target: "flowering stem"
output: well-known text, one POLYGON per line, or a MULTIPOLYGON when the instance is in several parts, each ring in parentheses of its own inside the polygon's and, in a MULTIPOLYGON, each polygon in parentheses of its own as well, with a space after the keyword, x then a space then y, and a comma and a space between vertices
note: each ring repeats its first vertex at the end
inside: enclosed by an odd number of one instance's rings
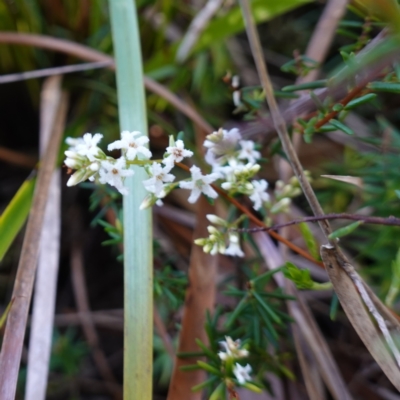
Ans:
POLYGON ((162 160, 160 159, 144 160, 140 160, 137 159, 133 160, 126 160, 126 165, 136 165, 140 166, 149 165, 155 163, 155 162, 160 163, 161 163, 162 160))
MULTIPOLYGON (((152 363, 153 341, 153 294, 152 271, 152 233, 151 210, 139 210, 141 202, 147 193, 143 185, 137 185, 136 181, 144 181, 147 177, 143 168, 137 165, 131 167, 135 172, 134 180, 130 176, 124 181, 130 192, 130 196, 124 196, 123 210, 124 216, 124 375, 124 399, 128 400, 137 399, 150 400, 152 396, 152 363)), ((109 0, 115 57, 118 97, 119 117, 121 131, 138 131, 147 136, 147 122, 144 91, 140 41, 135 3, 131 0, 109 0)))
MULTIPOLYGON (((317 265, 323 267, 322 263, 318 261, 309 254, 302 249, 292 243, 288 240, 284 238, 277 233, 269 229, 269 228, 264 222, 259 219, 249 210, 243 205, 235 199, 229 196, 226 192, 215 185, 211 184, 214 190, 216 191, 223 197, 241 211, 254 223, 259 227, 268 231, 268 234, 288 247, 305 258, 317 265)), ((177 166, 186 171, 190 171, 189 167, 181 163, 176 163, 177 166)))

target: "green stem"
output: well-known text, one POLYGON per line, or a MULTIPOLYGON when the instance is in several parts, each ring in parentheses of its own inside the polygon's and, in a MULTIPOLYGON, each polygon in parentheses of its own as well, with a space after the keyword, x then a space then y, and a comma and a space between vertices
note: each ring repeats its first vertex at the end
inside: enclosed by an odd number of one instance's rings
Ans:
MULTIPOLYGON (((152 396, 153 309, 152 256, 152 223, 150 210, 139 210, 139 206, 147 194, 141 182, 148 178, 144 169, 139 166, 132 166, 136 174, 125 181, 129 191, 129 195, 124 197, 124 319, 124 400, 150 400, 152 396)), ((109 0, 116 67, 120 127, 121 131, 139 131, 147 136, 147 122, 144 91, 141 50, 136 8, 133 0, 109 0)))

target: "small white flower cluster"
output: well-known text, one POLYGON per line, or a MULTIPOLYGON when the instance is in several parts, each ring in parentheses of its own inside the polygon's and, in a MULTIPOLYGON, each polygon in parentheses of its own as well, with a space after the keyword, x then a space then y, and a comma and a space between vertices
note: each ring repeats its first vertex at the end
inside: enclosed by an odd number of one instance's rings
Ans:
MULTIPOLYGON (((253 179, 261 166, 256 162, 261 156, 253 141, 243 139, 238 129, 225 130, 221 128, 206 137, 204 145, 207 149, 205 160, 212 166, 212 173, 203 175, 200 169, 194 165, 190 168, 191 178, 175 183, 175 177, 171 171, 176 163, 180 163, 184 159, 192 156, 193 152, 185 148, 184 141, 170 138, 170 145, 166 149, 162 160, 151 160, 152 154, 147 147, 149 139, 137 131, 131 132, 127 131, 121 132, 121 139, 108 145, 109 152, 117 149, 122 151, 121 157, 117 159, 106 155, 98 146, 103 136, 99 134, 92 135, 88 133, 77 139, 67 138, 66 142, 70 147, 65 153, 66 157, 65 164, 68 168, 76 170, 66 183, 70 187, 87 179, 103 184, 107 183, 113 186, 124 195, 128 194, 128 189, 124 184, 125 178, 135 174, 130 165, 138 165, 145 169, 150 177, 142 182, 149 194, 143 201, 140 207, 142 209, 155 205, 162 205, 162 199, 177 187, 191 191, 188 199, 189 203, 195 203, 202 193, 213 199, 219 196, 211 184, 217 180, 222 180, 221 187, 232 196, 239 194, 248 196, 253 203, 253 209, 258 210, 264 207, 272 214, 285 211, 290 203, 290 198, 299 194, 300 190, 294 181, 284 185, 278 181, 275 190, 275 200, 273 204, 267 191, 268 185, 267 181, 253 179)), ((209 221, 220 227, 208 226, 209 238, 196 239, 195 243, 204 247, 204 251, 214 255, 218 253, 232 256, 245 257, 241 248, 239 234, 229 229, 237 228, 243 217, 230 223, 214 215, 207 215, 209 221)))
POLYGON ((65 153, 66 157, 65 165, 77 171, 70 177, 67 186, 73 186, 87 179, 101 183, 108 183, 125 195, 129 192, 124 185, 125 178, 135 173, 128 167, 134 164, 143 166, 151 177, 143 182, 145 187, 150 193, 140 207, 146 208, 155 204, 162 205, 161 199, 176 187, 191 190, 188 201, 194 204, 202 193, 211 198, 215 199, 219 194, 210 185, 218 179, 225 179, 222 187, 232 193, 248 194, 253 201, 255 209, 259 209, 264 201, 268 201, 269 197, 266 192, 267 186, 267 181, 248 181, 261 167, 254 162, 260 157, 260 153, 254 149, 254 142, 243 140, 237 128, 227 131, 222 129, 207 136, 204 146, 208 149, 206 159, 213 169, 211 174, 203 175, 200 169, 194 165, 190 168, 191 178, 174 184, 175 176, 170 172, 175 164, 193 155, 192 151, 186 149, 182 140, 173 141, 172 137, 161 162, 150 160, 152 154, 146 146, 149 139, 137 131, 131 132, 123 131, 120 139, 108 145, 108 151, 119 149, 123 151, 119 160, 106 155, 98 146, 103 136, 99 134, 92 135, 88 132, 82 138, 74 139, 68 137, 66 141, 70 147, 65 153))
MULTIPOLYGON (((250 353, 245 349, 240 349, 241 344, 240 340, 233 341, 231 337, 227 336, 225 341, 221 341, 220 344, 225 350, 218 353, 219 358, 224 362, 233 362, 238 359, 247 357, 250 353)), ((251 366, 248 363, 245 367, 238 363, 235 363, 233 370, 233 374, 234 374, 239 384, 243 385, 247 381, 251 380, 250 374, 252 370, 251 366)))
POLYGON ((255 149, 255 142, 248 140, 243 140, 237 127, 230 130, 219 129, 218 131, 208 135, 204 144, 207 149, 205 160, 212 166, 213 172, 219 174, 224 181, 221 186, 232 195, 237 194, 243 194, 248 196, 253 202, 253 208, 258 211, 264 204, 269 202, 270 198, 267 192, 268 184, 266 180, 251 180, 260 169, 260 165, 255 162, 262 157, 260 152, 255 149))
POLYGON ((238 232, 229 232, 229 228, 236 228, 241 221, 241 218, 234 222, 230 223, 215 215, 210 214, 206 216, 209 221, 215 225, 221 227, 218 229, 212 225, 207 228, 210 235, 208 238, 200 238, 195 240, 195 244, 199 245, 203 247, 203 251, 212 255, 219 254, 217 253, 233 256, 244 257, 244 253, 240 247, 240 240, 238 232), (228 248, 226 248, 226 241, 230 242, 228 248))
POLYGON ((124 179, 134 174, 133 170, 129 169, 129 165, 139 165, 145 168, 150 178, 143 181, 143 185, 150 194, 142 203, 141 208, 146 208, 155 204, 162 205, 161 199, 167 195, 172 189, 178 186, 192 191, 188 201, 194 204, 202 193, 212 198, 217 198, 217 192, 209 185, 221 176, 215 172, 204 176, 198 167, 192 166, 190 170, 192 179, 182 181, 178 183, 172 183, 175 179, 174 175, 170 173, 175 164, 180 162, 185 158, 193 156, 193 152, 186 149, 182 140, 174 141, 171 137, 170 145, 167 149, 161 162, 150 160, 152 154, 146 146, 149 139, 137 131, 131 132, 123 131, 120 139, 108 145, 108 150, 122 149, 122 155, 118 160, 105 155, 98 145, 103 136, 99 133, 92 136, 89 132, 79 139, 67 138, 66 142, 71 147, 65 152, 66 158, 65 165, 71 169, 77 170, 67 182, 67 186, 73 186, 87 179, 104 184, 108 183, 124 195, 128 194, 128 190, 124 185, 124 179))

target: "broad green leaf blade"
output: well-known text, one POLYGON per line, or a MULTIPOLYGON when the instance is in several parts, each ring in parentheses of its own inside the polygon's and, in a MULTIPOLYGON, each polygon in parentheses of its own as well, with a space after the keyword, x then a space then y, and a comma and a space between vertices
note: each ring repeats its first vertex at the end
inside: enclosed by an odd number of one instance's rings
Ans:
MULTIPOLYGON (((124 238, 124 399, 137 399, 150 400, 152 396, 153 328, 153 282, 152 231, 151 210, 140 210, 140 205, 147 194, 142 182, 148 176, 142 167, 134 166, 135 175, 125 180, 130 195, 124 196, 123 203, 124 238)), ((147 120, 142 65, 142 58, 136 7, 134 0, 110 0, 109 2, 116 68, 119 120, 121 130, 138 131, 147 136, 147 120)))
MULTIPOLYGON (((236 6, 226 14, 211 21, 200 37, 192 52, 195 53, 208 47, 213 44, 220 42, 244 30, 244 24, 240 7, 236 6)), ((302 5, 312 2, 312 0, 284 0, 274 1, 256 0, 251 2, 251 9, 256 23, 265 22, 302 5)))
POLYGON ((28 178, 21 186, 13 198, 0 217, 0 261, 2 260, 7 251, 28 217, 31 206, 36 180, 36 178, 28 178))

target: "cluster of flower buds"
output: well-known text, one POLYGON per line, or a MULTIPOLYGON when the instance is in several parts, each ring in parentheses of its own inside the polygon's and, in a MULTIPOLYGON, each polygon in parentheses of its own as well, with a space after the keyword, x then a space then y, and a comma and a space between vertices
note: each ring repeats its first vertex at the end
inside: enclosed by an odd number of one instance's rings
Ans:
POLYGON ((195 240, 195 244, 203 247, 203 251, 212 255, 215 255, 219 253, 232 256, 244 257, 244 253, 241 248, 239 234, 233 231, 229 231, 228 229, 237 228, 242 219, 242 217, 231 223, 215 215, 210 214, 206 216, 210 222, 219 227, 212 226, 208 226, 208 231, 210 235, 208 238, 200 238, 195 240), (230 246, 226 247, 226 242, 228 241, 229 245, 230 246))
POLYGON ((242 358, 248 357, 249 353, 248 350, 240 348, 241 344, 240 340, 233 341, 231 337, 227 336, 225 341, 221 341, 220 344, 225 351, 221 351, 217 354, 227 368, 227 369, 234 364, 232 371, 236 379, 240 385, 242 385, 251 380, 250 374, 252 370, 250 365, 243 366, 235 361, 242 358))

